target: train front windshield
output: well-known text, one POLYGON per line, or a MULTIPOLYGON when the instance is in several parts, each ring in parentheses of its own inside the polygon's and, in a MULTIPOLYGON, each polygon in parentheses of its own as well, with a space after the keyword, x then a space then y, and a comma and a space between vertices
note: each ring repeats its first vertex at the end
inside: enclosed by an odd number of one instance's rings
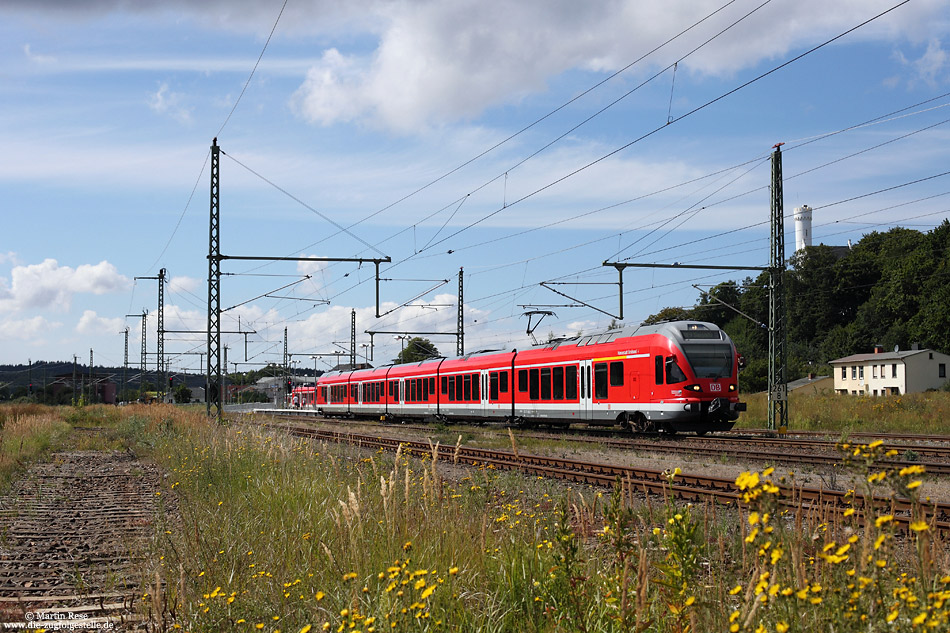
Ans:
POLYGON ((727 343, 683 343, 682 347, 696 377, 701 378, 715 379, 732 376, 734 359, 732 345, 727 343))

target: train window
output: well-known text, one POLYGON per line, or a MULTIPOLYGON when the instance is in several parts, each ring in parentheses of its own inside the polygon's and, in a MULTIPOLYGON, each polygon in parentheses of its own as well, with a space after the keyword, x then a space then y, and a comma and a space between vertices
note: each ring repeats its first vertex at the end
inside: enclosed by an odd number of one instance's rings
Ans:
POLYGON ((540 371, 540 400, 551 400, 551 368, 542 368, 540 371))
POLYGON ((518 370, 518 392, 524 392, 528 391, 528 374, 527 370, 518 370))
POLYGON ((666 359, 666 378, 667 384, 674 384, 686 381, 686 377, 684 373, 677 363, 676 358, 671 356, 666 359))
POLYGON ((442 375, 441 380, 441 392, 443 395, 447 395, 448 378, 442 375))
POLYGON ((555 400, 564 400, 564 367, 554 367, 552 373, 552 398, 555 400))
POLYGON ((573 400, 577 398, 577 366, 569 366, 565 368, 565 398, 568 400, 573 400))
POLYGON ((448 387, 447 391, 448 401, 455 401, 455 376, 449 376, 447 379, 447 383, 448 387))
POLYGON ((431 377, 427 380, 429 380, 429 392, 434 395, 436 392, 436 384, 435 377, 431 377))
POLYGON ((461 399, 465 401, 470 401, 472 393, 471 376, 467 374, 462 377, 463 391, 461 399))
POLYGON ((480 379, 479 374, 472 374, 472 400, 477 402, 481 400, 479 387, 480 379))
POLYGON ((495 401, 499 399, 499 376, 498 372, 491 372, 489 376, 489 398, 491 401, 495 401))
POLYGON ((681 346, 686 357, 686 366, 690 366, 696 378, 711 378, 715 379, 732 375, 735 362, 734 358, 733 347, 730 343, 685 343, 681 346))
POLYGON ((503 371, 499 373, 499 391, 502 393, 507 393, 509 390, 509 376, 508 371, 503 371))
POLYGON ((610 386, 623 386, 624 382, 623 361, 615 361, 610 363, 610 386))
POLYGON ((421 379, 422 387, 422 400, 427 402, 429 398, 429 380, 425 378, 421 379))
POLYGON ((663 358, 660 354, 655 357, 655 383, 658 385, 662 385, 664 382, 664 363, 663 358))
POLYGON ((583 368, 581 369, 580 380, 580 392, 581 398, 585 398, 585 380, 583 368))
POLYGON ((463 376, 459 375, 460 376, 456 376, 455 391, 456 401, 463 401, 464 393, 464 383, 463 376))
POLYGON ((408 388, 409 393, 407 399, 409 401, 416 402, 416 380, 409 380, 409 390, 408 388))
POLYGON ((594 397, 598 399, 606 399, 608 396, 608 363, 596 363, 594 366, 594 397))
POLYGON ((538 400, 539 398, 540 385, 539 370, 537 369, 531 369, 529 372, 529 399, 534 400, 538 400))

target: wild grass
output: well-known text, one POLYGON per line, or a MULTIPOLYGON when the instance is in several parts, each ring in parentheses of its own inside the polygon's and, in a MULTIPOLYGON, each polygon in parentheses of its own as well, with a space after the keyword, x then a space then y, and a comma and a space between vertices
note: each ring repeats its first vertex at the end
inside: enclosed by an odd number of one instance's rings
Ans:
MULTIPOLYGON (((910 534, 900 534, 886 508, 858 508, 846 519, 780 509, 780 480, 773 481, 772 470, 741 474, 735 485, 745 497, 743 510, 640 497, 629 483, 619 481, 613 493, 560 485, 488 469, 463 469, 422 454, 368 452, 357 447, 319 444, 241 426, 220 427, 196 415, 169 413, 170 409, 150 407, 122 425, 128 435, 165 467, 169 475, 162 496, 171 511, 158 533, 142 605, 162 627, 196 631, 524 631, 756 631, 945 631, 950 625, 950 566, 948 542, 919 514, 910 534), (856 519, 867 512, 870 526, 861 528, 856 519)), ((881 445, 847 446, 848 462, 875 493, 885 488, 913 497, 920 470, 870 471, 881 445)))
POLYGON ((57 409, 35 404, 13 404, 0 407, 0 493, 5 492, 16 474, 29 465, 60 445, 69 431, 69 424, 61 418, 57 409))
MULTIPOLYGON (((946 434, 950 417, 950 392, 938 391, 882 397, 841 395, 825 390, 818 392, 806 389, 790 393, 788 405, 790 429, 831 431, 837 433, 865 431, 872 432, 898 432, 932 434, 946 434)), ((758 393, 742 397, 748 404, 748 411, 741 416, 737 427, 758 428, 765 426, 768 415, 767 393, 758 393)))

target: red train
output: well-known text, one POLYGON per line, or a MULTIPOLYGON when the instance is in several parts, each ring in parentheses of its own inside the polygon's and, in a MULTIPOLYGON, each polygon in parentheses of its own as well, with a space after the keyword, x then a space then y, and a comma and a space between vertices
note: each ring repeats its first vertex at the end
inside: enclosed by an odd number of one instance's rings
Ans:
POLYGON ((324 374, 314 386, 294 388, 295 399, 302 407, 315 409, 326 417, 371 418, 385 420, 429 419, 476 422, 496 421, 525 426, 567 426, 571 424, 616 425, 636 431, 695 432, 728 431, 746 405, 739 402, 737 382, 738 356, 729 336, 713 323, 682 321, 608 331, 598 335, 576 337, 522 350, 476 352, 462 357, 433 359, 422 362, 324 374))

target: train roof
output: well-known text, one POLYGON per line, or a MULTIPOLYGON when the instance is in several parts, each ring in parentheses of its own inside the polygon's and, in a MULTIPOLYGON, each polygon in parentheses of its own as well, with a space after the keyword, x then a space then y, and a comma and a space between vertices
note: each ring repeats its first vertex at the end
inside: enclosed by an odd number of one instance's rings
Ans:
POLYGON ((594 344, 608 343, 623 338, 659 334, 679 340, 687 338, 714 338, 722 340, 729 340, 727 335, 717 325, 708 322, 683 320, 663 322, 655 324, 635 326, 627 326, 598 333, 577 336, 556 340, 535 346, 539 349, 556 349, 562 346, 571 345, 582 346, 594 344), (708 332, 708 335, 690 335, 689 332, 708 332))
MULTIPOLYGON (((701 321, 681 320, 646 325, 628 326, 596 333, 558 339, 532 346, 522 351, 535 350, 554 350, 564 346, 581 346, 608 343, 619 339, 656 334, 667 336, 677 341, 688 339, 711 340, 711 339, 729 341, 728 335, 715 324, 701 321)), ((495 348, 475 351, 462 356, 433 358, 410 363, 382 365, 370 370, 365 369, 327 372, 323 376, 331 378, 353 373, 374 373, 389 369, 418 367, 443 360, 452 362, 474 360, 484 356, 513 353, 518 349, 495 348)))

